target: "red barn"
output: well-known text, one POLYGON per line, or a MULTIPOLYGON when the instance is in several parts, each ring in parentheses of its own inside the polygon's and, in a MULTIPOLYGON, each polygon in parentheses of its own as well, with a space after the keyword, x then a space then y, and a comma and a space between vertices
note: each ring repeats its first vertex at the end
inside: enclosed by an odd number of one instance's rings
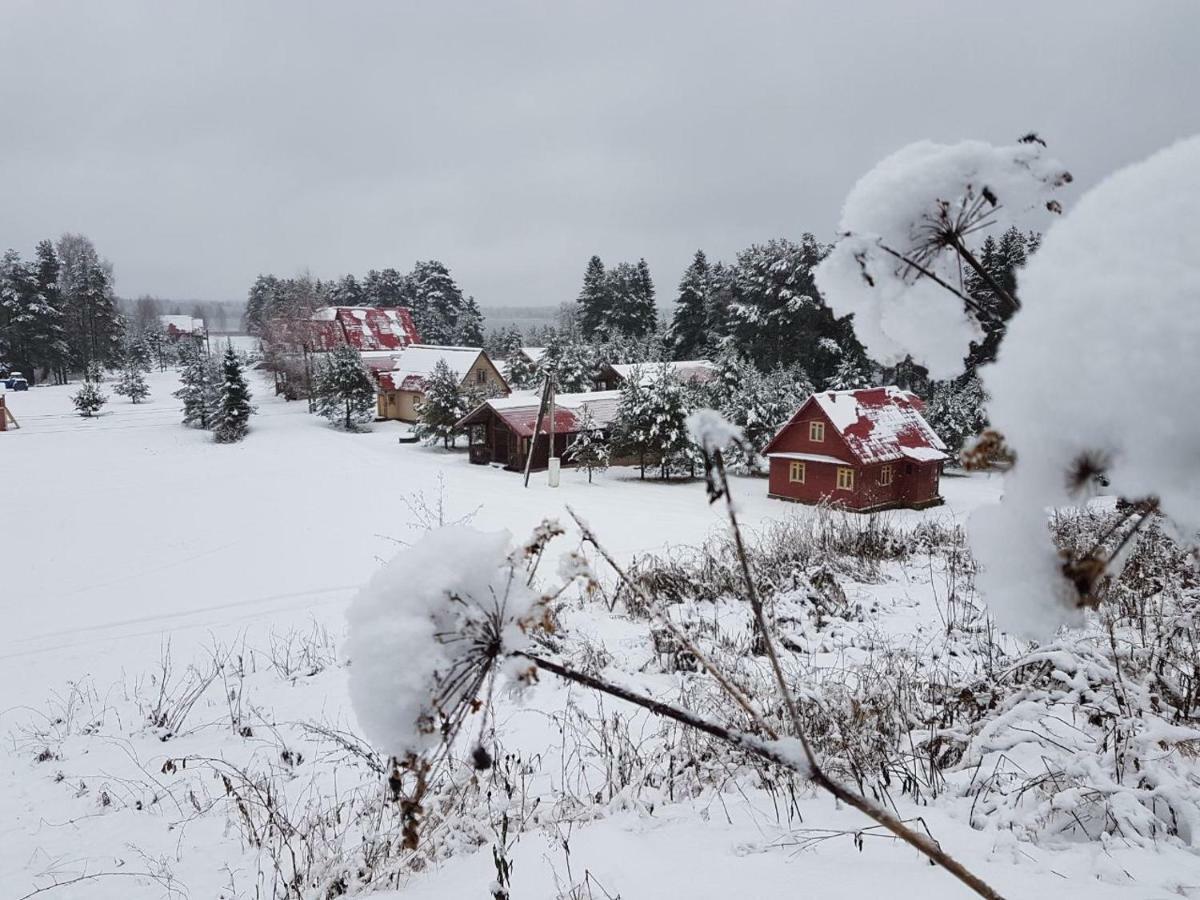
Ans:
POLYGON ((769 460, 769 496, 808 503, 829 502, 858 512, 892 508, 924 508, 944 502, 938 491, 946 447, 923 417, 924 404, 916 395, 893 386, 844 391, 824 391, 809 398, 763 451, 769 460))

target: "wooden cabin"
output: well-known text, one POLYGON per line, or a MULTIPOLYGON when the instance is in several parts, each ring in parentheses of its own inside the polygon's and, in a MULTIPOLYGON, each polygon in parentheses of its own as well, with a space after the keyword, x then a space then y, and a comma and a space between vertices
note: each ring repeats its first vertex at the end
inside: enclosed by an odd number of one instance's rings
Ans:
MULTIPOLYGON (((522 395, 488 400, 482 403, 460 421, 458 426, 468 432, 470 461, 476 464, 494 464, 513 471, 523 471, 537 424, 541 394, 526 393, 522 395)), ((615 418, 620 399, 619 390, 569 394, 558 394, 555 399, 554 434, 555 455, 563 459, 563 466, 572 465, 567 449, 577 433, 585 410, 591 413, 592 422, 598 430, 607 431, 615 418)), ((533 470, 542 470, 548 467, 550 423, 547 416, 538 432, 534 445, 533 470)))
POLYGON ((924 404, 916 395, 893 386, 844 391, 823 391, 810 397, 764 449, 769 462, 769 497, 808 503, 828 502, 857 512, 894 508, 919 509, 940 504, 939 483, 946 447, 923 417, 924 404))
POLYGON ((459 386, 462 391, 477 390, 483 394, 492 393, 506 397, 510 393, 509 384, 482 348, 412 344, 398 354, 393 368, 387 371, 376 371, 379 386, 377 414, 379 418, 411 422, 418 421, 418 406, 424 395, 427 380, 438 362, 444 362, 460 380, 459 386))

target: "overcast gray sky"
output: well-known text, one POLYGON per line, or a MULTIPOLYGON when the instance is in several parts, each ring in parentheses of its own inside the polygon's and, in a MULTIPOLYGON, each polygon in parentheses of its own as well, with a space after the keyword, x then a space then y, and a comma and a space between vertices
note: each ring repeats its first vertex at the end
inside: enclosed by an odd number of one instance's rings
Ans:
POLYGON ((1200 2, 929 2, 925 0, 819 3, 213 2, 0 0, 0 244, 29 252, 39 238, 81 230, 114 262, 120 294, 207 299, 241 299, 256 273, 293 274, 306 267, 322 278, 438 257, 482 304, 550 305, 573 297, 592 252, 610 262, 646 256, 664 301, 696 247, 724 259, 750 243, 809 231, 831 239, 842 199, 856 178, 884 155, 917 138, 1008 140, 1035 128, 1076 175, 1078 188, 1200 127, 1200 2))

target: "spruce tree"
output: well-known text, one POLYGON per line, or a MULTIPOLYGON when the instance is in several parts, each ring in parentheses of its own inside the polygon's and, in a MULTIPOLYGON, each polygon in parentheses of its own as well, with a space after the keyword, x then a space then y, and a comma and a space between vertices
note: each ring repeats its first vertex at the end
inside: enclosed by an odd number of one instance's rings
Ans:
POLYGON ((604 432, 597 426, 594 416, 589 407, 585 405, 577 423, 577 433, 567 448, 566 454, 569 461, 574 465, 586 469, 589 483, 593 481, 593 472, 607 469, 610 461, 610 447, 604 432))
POLYGON ((413 430, 417 437, 430 445, 442 441, 447 450, 454 445, 458 432, 456 424, 467 412, 464 399, 459 389, 460 380, 444 360, 439 360, 426 380, 424 393, 418 408, 418 421, 413 430))
POLYGON ((129 363, 124 369, 117 383, 113 388, 114 393, 129 397, 132 403, 136 404, 147 398, 151 394, 142 370, 137 364, 129 363))
POLYGON ((172 394, 183 402, 183 424, 208 429, 213 428, 217 415, 221 373, 215 360, 200 349, 196 344, 182 340, 179 345, 182 368, 180 377, 181 387, 172 394))
POLYGON ((376 403, 376 392, 374 383, 364 367, 359 352, 352 347, 342 347, 330 354, 328 359, 318 368, 314 385, 315 411, 336 426, 348 431, 359 431, 359 426, 373 420, 376 403))
POLYGON ((652 447, 659 460, 661 478, 666 479, 674 472, 691 471, 693 475, 697 460, 686 423, 690 410, 687 400, 687 393, 678 378, 668 366, 655 366, 656 371, 650 384, 649 401, 651 419, 650 438, 652 447))
POLYGON ((75 407, 83 417, 92 417, 106 404, 108 399, 93 381, 85 381, 78 392, 73 395, 71 399, 75 407))
POLYGON ((613 423, 612 438, 614 452, 620 457, 636 457, 639 463, 640 477, 644 479, 648 459, 654 448, 654 443, 652 430, 654 425, 654 411, 648 386, 644 383, 643 372, 641 366, 636 366, 621 385, 619 403, 613 423))
POLYGON ((773 240, 763 245, 754 245, 737 256, 737 298, 730 308, 730 334, 741 353, 753 360, 761 370, 768 371, 779 365, 798 363, 821 381, 830 376, 836 361, 821 349, 821 339, 839 335, 838 324, 816 290, 812 271, 828 252, 828 248, 806 233, 798 244, 785 240, 773 240))
POLYGON ((586 268, 582 288, 577 300, 578 310, 578 323, 582 336, 587 340, 593 340, 603 335, 607 323, 611 299, 610 284, 603 264, 599 256, 594 255, 589 261, 586 268))
POLYGON ((219 443, 231 443, 241 441, 249 430, 249 418, 253 411, 250 403, 251 395, 236 353, 231 345, 227 347, 222 362, 222 375, 217 410, 217 417, 214 427, 214 439, 219 443))
POLYGON ((669 341, 674 359, 682 360, 699 358, 705 351, 708 344, 707 316, 710 290, 710 271, 704 252, 698 250, 683 276, 680 283, 670 330, 669 341))

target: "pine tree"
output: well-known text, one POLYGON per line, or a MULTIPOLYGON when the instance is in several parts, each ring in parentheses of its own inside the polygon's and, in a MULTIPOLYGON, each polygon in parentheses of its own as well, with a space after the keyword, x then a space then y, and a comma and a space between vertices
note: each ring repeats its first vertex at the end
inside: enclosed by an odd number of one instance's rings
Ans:
POLYGON ((467 412, 466 405, 459 389, 459 379, 444 360, 439 360, 426 380, 424 394, 418 408, 418 421, 413 430, 419 439, 431 444, 441 441, 447 449, 453 446, 458 434, 457 423, 467 412))
POLYGON ((704 252, 698 250, 681 280, 670 331, 669 340, 674 359, 682 360, 699 358, 706 351, 708 344, 707 316, 710 290, 710 271, 704 252))
POLYGON ((216 421, 214 425, 214 439, 219 443, 231 443, 243 440, 249 429, 249 418, 253 411, 250 402, 251 396, 237 355, 231 344, 226 350, 222 363, 222 379, 220 387, 216 421))
POLYGON ((103 394, 95 383, 91 381, 85 381, 78 392, 71 397, 75 407, 83 417, 92 417, 107 403, 108 397, 103 394))
POLYGON ((371 421, 374 416, 376 397, 375 385, 365 369, 358 351, 350 347, 342 347, 330 354, 328 359, 319 367, 314 384, 315 411, 337 426, 349 431, 359 430, 359 426, 371 421))
POLYGON ((203 352, 197 345, 184 341, 179 344, 182 365, 181 386, 173 395, 183 402, 183 424, 206 429, 212 428, 217 417, 221 374, 215 360, 203 352))
POLYGON ((611 299, 610 286, 604 266, 599 256, 594 255, 589 261, 585 271, 582 290, 577 300, 579 328, 584 339, 593 340, 603 335, 607 323, 611 299))
POLYGON ((279 279, 271 275, 259 275, 250 289, 243 319, 243 327, 247 333, 258 336, 263 334, 269 321, 279 315, 280 284, 279 279))
POLYGON ((610 448, 605 434, 597 425, 592 411, 585 405, 577 423, 578 430, 574 438, 567 448, 566 455, 573 465, 586 469, 589 483, 593 481, 593 472, 607 469, 610 461, 610 448))
POLYGON ((112 266, 106 261, 101 260, 93 244, 84 235, 64 234, 58 242, 57 253, 60 264, 59 282, 63 303, 67 341, 70 347, 71 363, 81 371, 91 363, 108 364, 118 360, 120 353, 120 337, 123 329, 112 288, 112 266))
POLYGON ((131 363, 123 370, 120 378, 113 388, 114 393, 123 396, 128 396, 134 405, 139 403, 151 394, 141 368, 135 364, 131 363))

